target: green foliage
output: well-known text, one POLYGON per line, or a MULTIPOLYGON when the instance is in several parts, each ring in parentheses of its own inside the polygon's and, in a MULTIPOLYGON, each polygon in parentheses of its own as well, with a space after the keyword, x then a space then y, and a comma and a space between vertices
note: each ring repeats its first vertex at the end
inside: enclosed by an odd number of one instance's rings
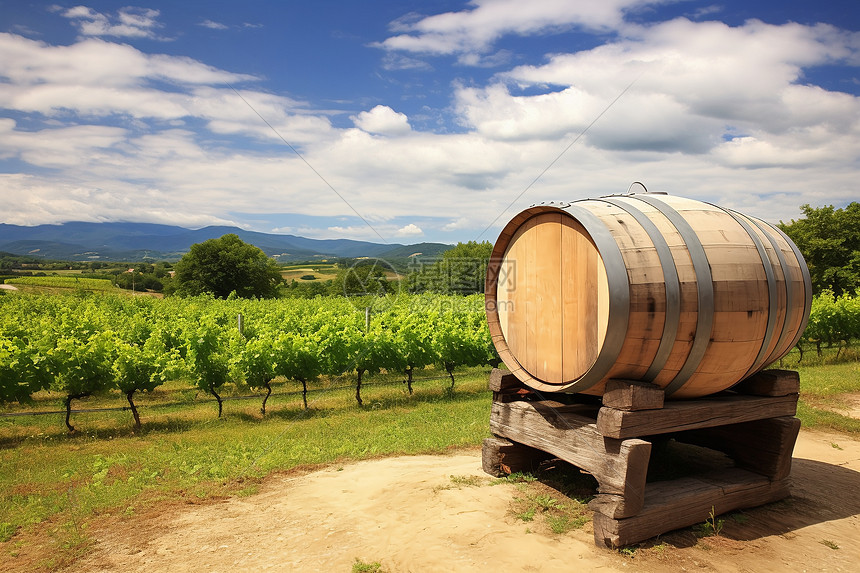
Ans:
POLYGON ((860 339, 860 296, 851 296, 845 293, 837 297, 828 289, 813 298, 809 321, 805 331, 802 336, 800 344, 812 344, 816 345, 818 356, 822 355, 822 346, 839 345, 841 351, 841 345, 851 346, 852 341, 860 339))
POLYGON ((16 336, 8 336, 0 333, 0 403, 15 401, 22 402, 30 401, 32 394, 49 386, 50 379, 50 372, 44 349, 34 346, 29 339, 16 336))
POLYGON ((314 298, 318 296, 325 296, 337 290, 334 286, 334 280, 329 280, 323 281, 319 280, 309 281, 298 281, 293 279, 281 290, 281 295, 288 298, 314 298))
POLYGON ((204 318, 196 325, 187 331, 186 345, 187 349, 186 362, 188 369, 198 388, 212 395, 218 401, 218 418, 222 416, 223 406, 222 399, 217 390, 227 382, 229 378, 231 357, 230 352, 230 337, 227 331, 222 327, 211 316, 204 318))
POLYGON ((429 292, 465 295, 484 292, 487 266, 492 250, 492 244, 487 241, 482 242, 470 241, 466 243, 459 243, 432 263, 420 260, 412 266, 408 281, 409 291, 414 293, 429 292))
POLYGON ((265 255, 261 249, 245 243, 235 234, 227 234, 219 238, 192 245, 189 252, 175 265, 176 293, 185 296, 192 296, 208 293, 218 298, 226 298, 234 291, 239 298, 275 298, 282 280, 277 263, 265 255))
POLYGON ((837 295, 855 292, 860 286, 860 203, 852 202, 843 209, 836 209, 832 206, 814 208, 807 204, 800 208, 806 218, 792 221, 788 224, 780 223, 779 227, 791 238, 801 251, 809 268, 814 293, 820 293, 827 288, 837 295))
POLYGON ((134 316, 126 326, 126 337, 117 341, 112 369, 114 384, 126 397, 133 414, 136 428, 141 428, 141 422, 133 397, 136 392, 150 392, 181 372, 184 364, 178 349, 170 346, 171 337, 169 332, 154 329, 139 316, 134 316))
POLYGON ((379 259, 370 259, 368 260, 357 260, 354 264, 340 269, 336 277, 329 288, 329 294, 351 297, 360 296, 382 296, 396 292, 395 284, 387 278, 387 273, 394 272, 390 265, 379 259))
POLYGON ((139 263, 125 272, 116 272, 114 280, 116 286, 127 290, 163 292, 166 285, 170 285, 172 281, 163 262, 156 265, 145 263, 139 263))
POLYGON ((113 389, 123 392, 139 427, 133 397, 136 392, 151 392, 166 380, 187 376, 197 388, 215 397, 222 413, 221 387, 229 383, 270 392, 270 382, 278 376, 301 383, 305 399, 308 383, 320 377, 338 377, 352 372, 357 374, 356 399, 360 404, 361 378, 381 372, 409 372, 436 364, 445 367, 453 380, 454 367, 485 365, 497 361, 487 329, 480 294, 467 297, 430 295, 375 297, 352 300, 340 297, 264 300, 237 299, 219 300, 210 296, 156 299, 147 297, 93 296, 85 297, 14 294, 0 299, 0 402, 25 401, 52 381, 51 388, 74 398, 113 389), (376 303, 368 330, 365 326, 364 304, 376 303), (238 331, 236 315, 244 317, 244 336, 238 331))
POLYGON ((70 424, 71 401, 109 390, 113 386, 112 369, 115 353, 115 334, 109 330, 91 331, 85 327, 77 332, 60 332, 56 339, 49 358, 53 377, 49 389, 66 395, 65 403, 66 409, 66 425, 71 433, 76 429, 70 424))

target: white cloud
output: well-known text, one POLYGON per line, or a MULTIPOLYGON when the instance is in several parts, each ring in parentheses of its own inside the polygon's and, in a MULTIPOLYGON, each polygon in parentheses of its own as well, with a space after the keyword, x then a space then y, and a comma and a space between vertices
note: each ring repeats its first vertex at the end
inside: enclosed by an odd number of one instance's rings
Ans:
POLYGON ((229 86, 258 80, 254 76, 230 73, 189 58, 155 54, 145 54, 130 46, 117 44, 98 39, 88 39, 69 46, 52 46, 10 34, 0 34, 0 75, 10 79, 9 83, 0 83, 0 107, 30 113, 59 117, 74 113, 89 118, 107 118, 126 117, 170 122, 187 118, 202 118, 213 132, 223 134, 243 134, 271 141, 280 139, 259 117, 265 118, 286 140, 298 145, 327 136, 331 124, 324 115, 311 116, 307 110, 307 104, 281 96, 245 89, 233 90, 229 86), (167 81, 176 89, 166 90, 158 84, 167 81))
POLYGON ((205 19, 199 24, 200 26, 216 30, 224 30, 229 29, 227 25, 208 19, 205 19))
POLYGON ((96 87, 141 87, 153 80, 166 81, 176 85, 186 85, 221 83, 236 83, 256 80, 255 76, 232 73, 212 67, 190 58, 157 54, 148 55, 128 45, 114 43, 98 39, 87 39, 68 46, 52 46, 11 34, 0 33, 0 73, 10 81, 4 86, 15 86, 20 89, 43 85, 66 87, 71 86, 84 86, 88 89, 96 87))
POLYGON ((103 36, 149 38, 154 39, 158 37, 156 32, 162 25, 156 20, 160 14, 159 10, 131 7, 124 7, 119 9, 115 15, 101 13, 85 6, 77 6, 64 11, 61 15, 71 20, 82 36, 103 36))
MULTIPOLYGON (((351 116, 355 127, 341 128, 308 103, 265 91, 260 78, 232 73, 189 58, 144 53, 132 47, 91 37, 66 47, 0 33, 0 105, 8 119, 0 119, 0 157, 30 164, 29 173, 0 176, 4 222, 28 224, 69 220, 146 220, 192 226, 235 223, 226 213, 282 213, 349 218, 347 223, 295 230, 299 235, 373 240, 415 236, 469 241, 498 219, 481 238, 493 240, 499 227, 532 202, 574 199, 625 192, 632 181, 641 180, 650 188, 707 200, 771 220, 797 218, 799 204, 839 204, 856 199, 857 159, 860 155, 860 99, 803 82, 808 66, 856 62, 860 36, 825 26, 696 23, 681 19, 645 27, 615 24, 620 34, 602 46, 574 53, 552 55, 543 64, 511 68, 484 84, 455 85, 451 97, 460 133, 416 132, 407 116, 384 104, 351 116), (260 116, 290 143, 300 146, 304 161, 291 152, 260 116), (561 153, 602 111, 606 111, 576 145, 561 153), (607 110, 607 106, 637 77, 634 86, 607 110), (374 227, 357 222, 355 211, 374 227), (555 158, 552 168, 531 185, 555 158)), ((503 21, 505 2, 482 2, 471 5, 490 29, 487 36, 542 30, 530 4, 522 4, 525 21, 503 21)), ((492 40, 459 54, 487 61, 492 40)), ((591 20, 609 26, 630 3, 614 3, 612 15, 591 20)), ((404 32, 419 38, 418 19, 402 22, 404 32)), ((446 25, 456 32, 458 22, 474 25, 461 14, 446 25)), ((546 3, 533 10, 559 9, 562 3, 546 3)))
MULTIPOLYGON (((806 27, 795 24, 773 26, 753 21, 735 29, 719 22, 695 23, 681 19, 649 27, 630 29, 631 37, 573 54, 558 54, 541 66, 521 66, 499 76, 498 82, 483 88, 459 88, 456 93, 456 105, 464 124, 492 140, 571 139, 607 110, 585 137, 585 142, 602 149, 674 152, 700 154, 719 148, 730 128, 763 139, 779 136, 794 137, 793 144, 783 141, 783 146, 805 149, 814 143, 802 140, 818 132, 813 146, 837 149, 840 133, 860 131, 860 102, 856 97, 798 83, 806 66, 827 64, 853 55, 851 44, 860 40, 860 33, 849 39, 829 26, 806 27), (525 87, 539 88, 547 86, 561 86, 545 94, 524 96, 513 93, 525 87), (609 109, 605 108, 635 79, 634 86, 609 109)), ((786 164, 796 155, 784 155, 786 164)))
POLYGON ((411 223, 397 230, 396 235, 403 237, 409 237, 420 236, 424 234, 423 230, 415 224, 411 224, 411 223))
POLYGON ((556 32, 575 26, 590 30, 605 32, 619 28, 623 23, 623 17, 626 10, 644 5, 664 3, 659 0, 553 0, 534 0, 527 2, 519 0, 471 0, 469 9, 458 12, 450 12, 424 17, 410 16, 392 23, 392 31, 402 33, 388 38, 377 45, 387 50, 444 55, 462 55, 460 62, 468 65, 482 60, 476 56, 489 51, 493 43, 503 35, 512 34, 523 36, 556 32))
POLYGON ((0 157, 17 157, 35 166, 57 168, 79 165, 82 156, 92 157, 101 153, 105 150, 126 140, 126 131, 118 128, 86 125, 42 130, 33 132, 17 131, 15 123, 12 119, 0 119, 0 157))
POLYGON ((396 112, 388 106, 378 105, 369 111, 363 111, 356 115, 350 118, 358 128, 369 133, 374 133, 384 135, 403 135, 408 134, 411 130, 407 116, 402 113, 396 112))

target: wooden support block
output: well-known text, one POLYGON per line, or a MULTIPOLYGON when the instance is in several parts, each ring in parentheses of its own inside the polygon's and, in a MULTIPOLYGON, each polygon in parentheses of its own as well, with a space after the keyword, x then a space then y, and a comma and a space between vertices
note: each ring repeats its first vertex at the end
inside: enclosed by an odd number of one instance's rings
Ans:
POLYGON ((604 406, 627 411, 658 409, 662 408, 664 403, 664 392, 660 387, 646 382, 623 380, 610 380, 606 385, 602 399, 604 406))
POLYGON ((549 454, 539 450, 498 437, 484 438, 482 449, 482 467, 483 471, 495 477, 504 477, 516 472, 527 472, 534 471, 542 461, 550 458, 549 454))
POLYGON ((711 397, 689 401, 667 401, 661 410, 627 411, 604 407, 600 409, 597 419, 597 429, 605 436, 617 439, 645 436, 738 423, 769 418, 795 415, 798 396, 794 394, 789 396, 766 397, 732 395, 711 397))
POLYGON ((724 452, 740 467, 761 474, 773 480, 782 480, 790 475, 792 454, 800 427, 800 420, 794 417, 780 417, 678 433, 674 437, 678 441, 694 444, 724 452))
POLYGON ((588 504, 589 509, 597 513, 598 512, 607 517, 618 519, 621 518, 631 517, 640 512, 644 503, 644 495, 641 501, 637 499, 632 500, 632 504, 627 501, 623 496, 614 494, 599 494, 592 499, 588 504))
POLYGON ((800 386, 799 373, 796 371, 773 369, 759 372, 735 385, 731 390, 739 393, 760 396, 782 396, 799 393, 800 386))
POLYGON ((666 532, 704 522, 713 508, 717 515, 743 508, 754 507, 782 499, 789 495, 788 480, 773 481, 754 473, 735 468, 722 471, 706 478, 687 478, 650 484, 646 487, 644 508, 637 515, 623 519, 614 519, 601 513, 594 513, 594 538, 596 544, 615 548, 639 542, 666 532))
POLYGON ((490 372, 488 384, 490 390, 496 392, 501 392, 509 390, 518 390, 526 387, 515 375, 508 371, 494 368, 490 372))
POLYGON ((600 493, 617 495, 623 497, 624 503, 615 505, 612 511, 613 515, 634 515, 641 509, 644 498, 645 481, 651 448, 651 443, 638 439, 618 440, 604 437, 597 429, 593 419, 581 414, 591 408, 578 405, 564 405, 547 402, 493 402, 490 421, 490 430, 495 434, 549 453, 590 473, 598 480, 600 493))

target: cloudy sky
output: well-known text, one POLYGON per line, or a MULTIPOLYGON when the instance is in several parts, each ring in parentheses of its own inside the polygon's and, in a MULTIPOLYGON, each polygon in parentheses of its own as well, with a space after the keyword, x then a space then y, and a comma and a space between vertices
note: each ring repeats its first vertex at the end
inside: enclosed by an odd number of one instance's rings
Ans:
POLYGON ((215 224, 318 238, 350 238, 395 243, 495 240, 501 226, 532 203, 625 193, 636 180, 655 190, 709 201, 775 222, 799 217, 801 204, 842 206, 860 198, 860 4, 855 0, 470 0, 289 0, 92 1, 82 4, 0 0, 0 222, 24 225, 73 221, 129 221, 173 224, 194 228, 215 224))

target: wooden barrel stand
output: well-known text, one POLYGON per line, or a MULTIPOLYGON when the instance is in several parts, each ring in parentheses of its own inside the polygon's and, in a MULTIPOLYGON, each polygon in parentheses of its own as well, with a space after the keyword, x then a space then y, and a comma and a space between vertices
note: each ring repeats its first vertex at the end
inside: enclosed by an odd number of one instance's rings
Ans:
POLYGON ((688 401, 663 401, 663 391, 655 385, 621 380, 610 381, 600 402, 570 403, 572 396, 535 392, 509 373, 495 368, 490 375, 490 388, 494 393, 489 426, 495 437, 483 440, 483 470, 495 477, 530 469, 546 458, 559 458, 593 475, 599 483, 598 494, 588 505, 594 512, 594 540, 600 546, 618 547, 635 543, 673 530, 704 522, 711 515, 767 504, 789 496, 791 458, 801 422, 795 417, 799 388, 798 372, 768 369, 746 379, 727 392, 688 401), (660 481, 646 481, 652 457, 652 445, 668 438, 725 453, 734 462, 733 467, 711 468, 701 474, 660 481))

